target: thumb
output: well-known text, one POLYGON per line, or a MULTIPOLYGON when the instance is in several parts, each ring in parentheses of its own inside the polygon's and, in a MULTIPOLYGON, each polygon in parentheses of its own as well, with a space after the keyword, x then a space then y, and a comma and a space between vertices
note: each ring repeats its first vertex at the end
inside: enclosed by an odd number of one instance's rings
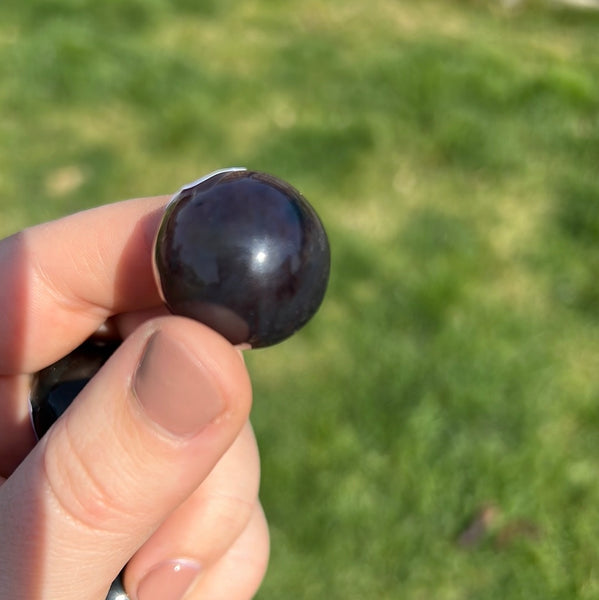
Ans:
POLYGON ((167 317, 149 322, 130 336, 84 389, 71 406, 0 489, 0 529, 5 537, 0 547, 0 596, 17 600, 103 600, 113 578, 167 516, 197 488, 232 443, 248 418, 251 396, 249 378, 236 350, 222 337, 198 323, 178 317, 167 317))

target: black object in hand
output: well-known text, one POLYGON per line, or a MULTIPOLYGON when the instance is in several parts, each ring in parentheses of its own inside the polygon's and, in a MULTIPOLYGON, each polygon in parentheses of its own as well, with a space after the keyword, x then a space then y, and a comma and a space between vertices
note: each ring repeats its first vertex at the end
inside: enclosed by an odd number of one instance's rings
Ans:
MULTIPOLYGON (((330 251, 326 233, 316 213, 300 193, 284 181, 263 173, 234 168, 215 172, 181 189, 168 205, 156 238, 153 257, 156 278, 162 297, 171 312, 201 321, 220 333, 233 344, 247 344, 254 348, 272 345, 285 339, 306 324, 319 308, 327 287, 330 265, 330 251)), ((100 336, 90 338, 64 358, 37 373, 33 378, 30 396, 32 423, 38 439, 42 437, 120 345, 121 341, 100 336)), ((128 600, 120 575, 113 583, 105 600, 128 600)))
POLYGON ((65 357, 35 374, 32 380, 30 395, 30 403, 32 423, 38 439, 42 437, 61 414, 65 411, 85 385, 97 372, 119 346, 121 341, 90 338, 65 357))
POLYGON ((315 211, 298 191, 287 183, 268 174, 242 169, 225 169, 183 188, 169 204, 157 235, 154 253, 156 278, 164 300, 171 312, 203 322, 235 344, 248 344, 253 348, 269 346, 284 340, 307 323, 321 305, 327 286, 330 266, 330 252, 326 232, 315 211))

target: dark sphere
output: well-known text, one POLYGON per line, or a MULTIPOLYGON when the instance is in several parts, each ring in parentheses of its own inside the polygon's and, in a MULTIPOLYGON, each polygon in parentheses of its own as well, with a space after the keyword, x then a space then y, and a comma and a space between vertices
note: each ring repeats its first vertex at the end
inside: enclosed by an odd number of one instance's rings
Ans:
POLYGON ((120 340, 111 340, 90 338, 66 356, 55 363, 36 373, 32 378, 30 396, 31 416, 34 429, 38 439, 44 435, 52 425, 67 409, 86 384, 97 372, 120 345, 120 340))
POLYGON ((246 343, 255 348, 269 346, 286 339, 305 324, 319 308, 325 294, 330 268, 330 250, 325 230, 316 213, 301 194, 287 183, 268 174, 239 169, 230 169, 218 172, 182 189, 168 205, 156 238, 154 260, 157 281, 164 300, 171 312, 203 322, 235 344, 246 343))

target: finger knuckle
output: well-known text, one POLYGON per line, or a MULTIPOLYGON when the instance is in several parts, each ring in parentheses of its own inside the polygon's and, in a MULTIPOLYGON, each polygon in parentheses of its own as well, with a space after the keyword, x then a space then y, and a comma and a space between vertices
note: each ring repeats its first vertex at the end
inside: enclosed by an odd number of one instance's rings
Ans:
POLYGON ((83 450, 79 444, 75 442, 67 424, 61 428, 60 435, 53 435, 46 447, 43 457, 43 471, 51 501, 69 520, 74 521, 79 525, 92 530, 106 532, 119 530, 126 512, 122 499, 117 497, 112 491, 110 483, 103 475, 103 470, 98 468, 100 463, 83 450))

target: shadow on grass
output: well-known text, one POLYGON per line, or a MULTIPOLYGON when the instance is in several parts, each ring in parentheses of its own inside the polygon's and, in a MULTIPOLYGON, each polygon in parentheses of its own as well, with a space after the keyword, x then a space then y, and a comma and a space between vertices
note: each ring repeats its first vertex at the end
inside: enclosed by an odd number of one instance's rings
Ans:
POLYGON ((599 185, 594 177, 585 177, 579 174, 563 177, 556 186, 555 224, 557 233, 552 249, 555 256, 551 268, 554 292, 560 302, 593 319, 599 319, 599 279, 596 275, 599 271, 599 185))

